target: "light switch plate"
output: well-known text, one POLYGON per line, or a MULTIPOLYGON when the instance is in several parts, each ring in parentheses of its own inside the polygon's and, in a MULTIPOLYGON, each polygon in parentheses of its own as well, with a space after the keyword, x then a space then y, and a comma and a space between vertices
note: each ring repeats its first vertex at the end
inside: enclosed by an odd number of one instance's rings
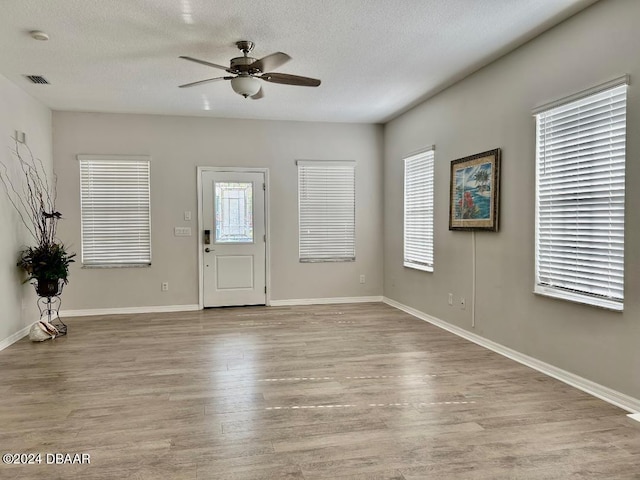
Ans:
POLYGON ((190 227, 175 227, 174 230, 174 236, 181 237, 179 236, 186 237, 190 236, 192 235, 192 231, 190 227))
POLYGON ((192 219, 192 215, 191 211, 185 211, 184 214, 184 220, 186 221, 190 221, 192 219))

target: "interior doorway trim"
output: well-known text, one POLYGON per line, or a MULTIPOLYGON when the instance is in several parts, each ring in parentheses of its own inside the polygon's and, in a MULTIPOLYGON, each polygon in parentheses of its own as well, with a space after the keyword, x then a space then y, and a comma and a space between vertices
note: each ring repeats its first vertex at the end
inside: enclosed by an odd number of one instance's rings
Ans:
POLYGON ((223 172, 240 173, 261 173, 264 175, 265 189, 265 229, 266 235, 265 250, 265 270, 266 294, 265 301, 267 306, 271 306, 270 257, 270 232, 269 169, 265 168, 241 167, 223 167, 197 166, 197 173, 198 228, 197 234, 198 242, 198 263, 199 289, 199 298, 198 302, 200 310, 204 309, 204 282, 203 259, 203 212, 202 195, 203 191, 202 176, 202 172, 214 172, 219 173, 223 172))

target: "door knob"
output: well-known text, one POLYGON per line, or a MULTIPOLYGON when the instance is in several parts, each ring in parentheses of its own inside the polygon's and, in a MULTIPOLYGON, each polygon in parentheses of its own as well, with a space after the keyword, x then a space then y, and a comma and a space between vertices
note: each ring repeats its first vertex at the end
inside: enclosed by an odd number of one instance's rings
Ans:
POLYGON ((212 250, 209 248, 205 248, 205 252, 208 253, 212 250))

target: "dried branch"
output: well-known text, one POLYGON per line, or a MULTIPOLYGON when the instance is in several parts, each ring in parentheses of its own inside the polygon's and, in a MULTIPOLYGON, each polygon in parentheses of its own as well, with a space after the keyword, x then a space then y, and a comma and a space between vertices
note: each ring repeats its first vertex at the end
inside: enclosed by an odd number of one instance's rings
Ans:
POLYGON ((11 204, 17 212, 21 220, 38 245, 48 246, 56 244, 57 223, 61 216, 55 207, 57 192, 56 186, 57 180, 54 174, 51 182, 42 161, 34 156, 28 146, 19 143, 13 136, 14 147, 10 149, 12 158, 16 161, 17 175, 13 175, 7 164, 0 160, 0 182, 6 193, 11 204))
POLYGON ((10 193, 15 193, 18 198, 17 193, 12 183, 8 179, 7 168, 4 163, 0 162, 1 167, 2 165, 2 170, 0 170, 0 181, 3 185, 4 190, 7 192, 8 199, 14 208, 17 212, 22 222, 33 237, 37 242, 38 238, 33 228, 33 222, 27 222, 25 218, 23 213, 24 207, 20 198, 19 205, 15 203, 14 196, 10 193))

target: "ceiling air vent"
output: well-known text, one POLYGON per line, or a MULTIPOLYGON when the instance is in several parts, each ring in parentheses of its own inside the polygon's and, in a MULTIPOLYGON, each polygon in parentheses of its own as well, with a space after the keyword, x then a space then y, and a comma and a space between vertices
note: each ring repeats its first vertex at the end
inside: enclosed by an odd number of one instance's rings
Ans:
POLYGON ((37 84, 49 84, 49 83, 43 76, 37 75, 25 75, 32 83, 37 84))

